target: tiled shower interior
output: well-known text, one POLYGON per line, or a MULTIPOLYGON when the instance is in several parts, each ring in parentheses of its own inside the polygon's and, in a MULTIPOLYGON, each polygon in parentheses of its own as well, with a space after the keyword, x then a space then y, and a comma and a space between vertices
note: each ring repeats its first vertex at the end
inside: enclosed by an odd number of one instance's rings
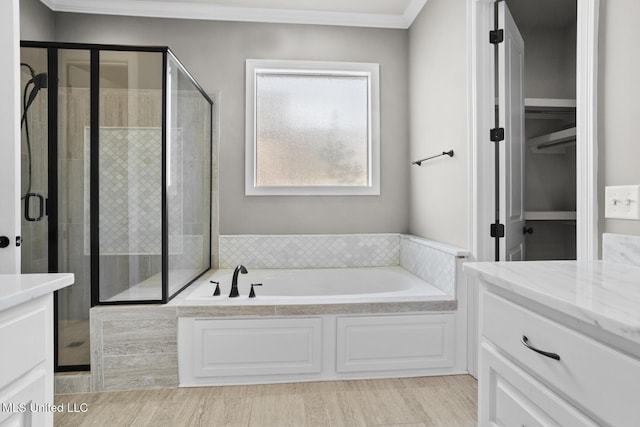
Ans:
MULTIPOLYGON (((91 199, 97 197, 99 213, 99 302, 159 301, 162 297, 162 215, 163 55, 157 52, 127 51, 100 51, 99 130, 99 195, 91 192, 91 84, 90 49, 58 49, 57 132, 57 229, 52 236, 49 225, 50 215, 39 221, 26 221, 23 211, 22 273, 33 273, 51 271, 75 273, 75 284, 57 293, 58 367, 88 367, 90 362, 89 345, 89 310, 91 306, 91 199), (49 239, 56 239, 55 251, 51 250, 49 239)), ((211 191, 210 187, 211 109, 200 94, 188 85, 179 68, 172 79, 167 79, 172 96, 167 118, 171 128, 167 135, 167 158, 168 274, 170 296, 210 266, 211 191)), ((49 158, 48 88, 41 88, 25 116, 31 147, 26 144, 26 131, 23 125, 22 171, 23 195, 27 192, 28 170, 31 162, 31 191, 49 200, 49 158)), ((22 47, 21 60, 39 73, 48 70, 47 48, 22 47)), ((22 87, 32 78, 28 67, 22 66, 22 87)), ((37 199, 31 198, 29 213, 38 214, 37 199)))

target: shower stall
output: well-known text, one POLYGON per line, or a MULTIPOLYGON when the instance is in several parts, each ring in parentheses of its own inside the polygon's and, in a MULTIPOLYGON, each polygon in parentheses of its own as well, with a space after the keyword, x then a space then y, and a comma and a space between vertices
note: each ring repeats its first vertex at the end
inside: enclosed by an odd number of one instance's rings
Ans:
POLYGON ((75 284, 55 294, 55 365, 57 371, 89 370, 89 309, 98 304, 164 304, 211 267, 212 189, 212 120, 213 102, 168 48, 35 42, 21 42, 22 96, 22 233, 21 256, 23 273, 70 272, 75 274, 75 284))

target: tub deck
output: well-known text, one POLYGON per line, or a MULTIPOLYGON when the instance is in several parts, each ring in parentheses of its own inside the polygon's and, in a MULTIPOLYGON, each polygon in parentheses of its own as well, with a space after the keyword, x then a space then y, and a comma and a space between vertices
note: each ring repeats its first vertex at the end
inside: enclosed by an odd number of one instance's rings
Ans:
POLYGON ((228 298, 233 270, 221 269, 205 275, 167 305, 178 307, 179 315, 187 317, 237 315, 284 315, 317 314, 406 312, 413 311, 452 311, 458 309, 455 297, 420 279, 399 266, 388 267, 305 269, 253 269, 238 278, 240 297, 228 298), (255 287, 256 298, 247 298, 251 283, 262 283, 261 287, 255 287), (212 296, 216 286, 211 281, 220 282, 221 296, 212 296))

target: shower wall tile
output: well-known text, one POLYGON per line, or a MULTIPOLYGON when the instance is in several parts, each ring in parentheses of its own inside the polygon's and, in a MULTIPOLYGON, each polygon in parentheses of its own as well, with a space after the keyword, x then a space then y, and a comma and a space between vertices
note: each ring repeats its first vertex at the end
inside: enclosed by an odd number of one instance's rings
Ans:
MULTIPOLYGON (((85 220, 85 196, 84 187, 89 185, 88 178, 88 174, 86 177, 87 181, 85 185, 85 162, 81 159, 68 159, 60 158, 58 162, 58 209, 59 221, 68 223, 83 224, 85 220)), ((86 204, 88 205, 88 198, 86 204)))
POLYGON ((603 235, 603 260, 605 261, 640 266, 640 236, 605 233, 603 235))
MULTIPOLYGON (((161 129, 113 128, 100 128, 100 163, 100 250, 102 254, 155 253, 159 253, 161 248, 161 164, 162 156, 161 129)), ((90 194, 90 189, 85 185, 85 194, 90 194)))
POLYGON ((65 296, 60 299, 60 308, 61 318, 76 319, 88 319, 88 309, 90 305, 88 294, 90 293, 90 269, 88 257, 83 254, 82 246, 77 242, 82 242, 83 234, 83 226, 80 224, 74 224, 58 223, 58 265, 59 271, 73 272, 75 275, 75 281, 73 285, 62 290, 59 292, 65 296))
POLYGON ((448 294, 454 296, 456 295, 456 258, 468 256, 466 251, 424 239, 414 236, 403 235, 400 240, 400 265, 408 271, 442 290, 448 294))
POLYGON ((227 235, 219 237, 219 250, 220 268, 234 268, 237 264, 242 264, 249 268, 312 268, 335 267, 359 267, 399 265, 399 234, 368 234, 346 235, 339 235, 227 235))

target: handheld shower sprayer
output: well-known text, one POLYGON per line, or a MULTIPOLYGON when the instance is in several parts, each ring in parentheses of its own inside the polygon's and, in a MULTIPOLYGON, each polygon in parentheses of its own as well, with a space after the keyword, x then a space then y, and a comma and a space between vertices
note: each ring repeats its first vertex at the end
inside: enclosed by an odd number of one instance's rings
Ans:
POLYGON ((31 78, 25 85, 23 95, 23 113, 21 119, 21 127, 24 127, 27 152, 28 167, 27 186, 25 194, 21 197, 25 202, 25 211, 24 216, 27 221, 38 221, 42 219, 43 215, 44 196, 31 192, 32 184, 32 159, 30 135, 27 115, 29 108, 35 100, 39 91, 43 88, 48 88, 48 78, 47 73, 36 74, 34 69, 28 63, 20 63, 20 67, 26 67, 29 71, 31 78), (29 210, 30 205, 29 200, 33 197, 37 198, 40 203, 39 215, 31 218, 29 210), (30 85, 34 86, 27 96, 30 85))

